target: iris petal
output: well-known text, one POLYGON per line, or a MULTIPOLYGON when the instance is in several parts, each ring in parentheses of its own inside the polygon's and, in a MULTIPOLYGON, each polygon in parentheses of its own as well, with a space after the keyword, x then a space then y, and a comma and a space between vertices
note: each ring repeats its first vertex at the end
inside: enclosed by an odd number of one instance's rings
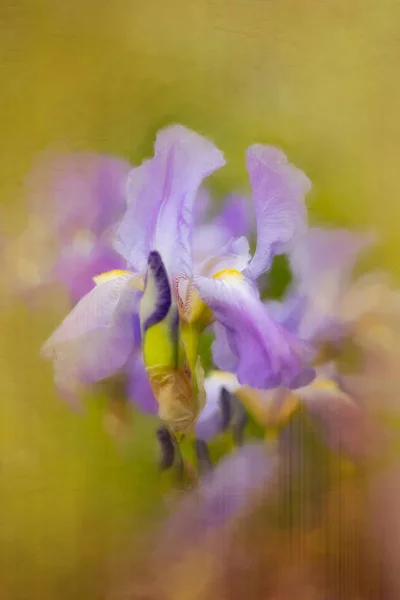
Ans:
POLYGON ((110 376, 123 367, 133 349, 140 341, 135 334, 134 319, 139 297, 139 292, 132 283, 132 275, 126 274, 97 285, 80 301, 43 346, 42 355, 53 360, 56 382, 65 391, 73 391, 79 384, 94 382, 110 376))
POLYGON ((205 138, 182 126, 175 125, 166 128, 159 132, 156 139, 154 157, 132 171, 129 177, 127 189, 129 204, 127 211, 117 230, 116 248, 138 272, 145 273, 148 255, 151 250, 158 250, 172 279, 179 274, 191 275, 192 266, 191 247, 194 216, 193 207, 198 190, 203 180, 218 168, 224 165, 223 155, 214 145, 205 138))
POLYGON ((310 349, 272 319, 257 295, 255 289, 241 276, 230 276, 223 279, 210 279, 203 277, 197 277, 195 282, 200 295, 213 312, 216 319, 225 329, 226 340, 236 360, 234 366, 239 382, 255 388, 268 389, 279 386, 293 387, 306 366, 306 362, 310 357, 310 349))
POLYGON ((311 187, 311 183, 304 173, 289 163, 284 153, 277 148, 257 144, 249 147, 247 154, 247 167, 251 183, 257 222, 257 244, 256 251, 246 273, 249 277, 256 279, 270 267, 274 255, 285 253, 293 242, 296 236, 304 230, 306 226, 307 216, 304 197, 311 187))

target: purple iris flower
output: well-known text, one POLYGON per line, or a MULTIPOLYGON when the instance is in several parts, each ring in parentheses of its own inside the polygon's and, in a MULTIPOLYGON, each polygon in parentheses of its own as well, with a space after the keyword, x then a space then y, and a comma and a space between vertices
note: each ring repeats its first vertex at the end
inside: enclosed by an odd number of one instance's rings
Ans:
POLYGON ((283 152, 269 146, 253 145, 247 150, 247 162, 257 223, 257 246, 254 256, 250 257, 248 240, 244 237, 234 238, 228 226, 225 240, 206 257, 199 259, 194 255, 195 223, 201 216, 194 206, 204 179, 225 163, 222 153, 208 140, 182 126, 170 126, 158 132, 153 156, 129 173, 126 184, 127 210, 115 231, 114 246, 131 270, 107 273, 96 278, 96 285, 79 303, 45 344, 44 354, 53 359, 58 384, 62 387, 100 380, 131 364, 144 361, 148 372, 154 350, 163 354, 162 361, 171 361, 177 328, 186 335, 185 350, 192 372, 196 363, 196 343, 191 346, 186 337, 192 341, 213 321, 216 325, 217 343, 230 350, 232 367, 240 382, 264 389, 283 385, 290 387, 301 385, 313 376, 307 368, 310 348, 275 321, 261 301, 255 284, 256 280, 271 264, 274 255, 287 252, 306 225, 305 196, 311 185, 303 173, 288 163, 283 152), (159 335, 158 342, 146 345, 151 333, 159 335))
POLYGON ((24 233, 7 244, 9 256, 6 261, 12 269, 11 285, 30 300, 33 293, 42 287, 59 282, 67 291, 74 304, 93 288, 93 276, 108 270, 125 267, 125 262, 111 246, 112 228, 121 217, 126 207, 124 193, 125 179, 131 168, 125 160, 89 152, 77 152, 70 154, 47 153, 43 155, 27 178, 24 185, 28 223, 24 233))
MULTIPOLYGON (((283 302, 267 302, 270 313, 286 328, 313 345, 318 363, 316 379, 308 385, 301 386, 293 393, 279 389, 251 397, 251 405, 266 423, 272 423, 272 418, 284 410, 290 398, 294 397, 303 404, 320 429, 329 445, 352 456, 363 456, 375 452, 378 432, 366 410, 365 387, 359 384, 367 378, 366 364, 353 366, 345 364, 346 374, 341 374, 341 367, 346 359, 345 349, 350 337, 359 344, 365 328, 365 319, 384 311, 384 305, 394 324, 394 297, 383 294, 382 283, 376 276, 366 275, 353 282, 353 272, 357 261, 363 251, 367 250, 374 240, 370 234, 358 234, 342 229, 310 228, 293 248, 289 256, 293 274, 293 281, 283 302), (326 356, 321 352, 329 343, 335 350, 335 354, 326 356), (358 382, 358 391, 353 382, 358 382)), ((375 369, 375 398, 379 390, 376 384, 380 380, 375 369)), ((246 390, 238 391, 246 405, 246 390)), ((385 366, 394 362, 386 359, 385 366)), ((381 393, 385 386, 381 386, 381 393)))

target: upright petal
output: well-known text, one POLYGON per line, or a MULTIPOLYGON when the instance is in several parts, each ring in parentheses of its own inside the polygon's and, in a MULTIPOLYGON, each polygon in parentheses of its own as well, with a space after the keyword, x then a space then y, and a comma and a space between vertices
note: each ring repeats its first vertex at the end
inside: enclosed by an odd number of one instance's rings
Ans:
POLYGON ((273 147, 256 144, 249 148, 247 154, 247 164, 252 190, 257 222, 257 244, 256 251, 246 274, 254 279, 268 269, 271 264, 274 255, 285 253, 292 243, 295 237, 305 229, 307 218, 305 203, 305 196, 311 187, 311 183, 302 171, 290 164, 282 151, 273 147))
POLYGON ((223 154, 205 138, 182 126, 174 125, 161 130, 156 137, 154 157, 132 171, 129 178, 127 191, 129 200, 128 209, 117 231, 116 248, 137 271, 145 273, 148 255, 151 250, 157 250, 162 256, 168 272, 172 276, 191 273, 191 251, 193 220, 193 205, 202 180, 224 164, 223 154))
POLYGON ((222 279, 210 279, 198 276, 195 281, 199 293, 203 300, 211 309, 216 319, 225 327, 227 341, 233 354, 236 358, 235 371, 240 383, 256 388, 269 389, 280 386, 291 387, 296 384, 307 366, 307 360, 311 358, 309 348, 272 319, 251 285, 241 275, 225 274, 222 279))
POLYGON ((81 300, 44 345, 42 351, 42 355, 53 360, 56 382, 62 391, 73 393, 81 384, 94 382, 108 377, 124 366, 131 352, 140 340, 140 333, 135 323, 139 292, 135 285, 135 276, 125 274, 98 284, 81 300))

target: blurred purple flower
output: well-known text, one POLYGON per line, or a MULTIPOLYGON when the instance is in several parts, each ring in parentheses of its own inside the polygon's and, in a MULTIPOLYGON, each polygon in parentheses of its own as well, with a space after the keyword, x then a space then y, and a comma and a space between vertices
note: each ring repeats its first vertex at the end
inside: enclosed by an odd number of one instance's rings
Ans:
POLYGON ((286 414, 287 406, 295 406, 294 398, 301 402, 318 427, 329 446, 354 458, 375 456, 383 447, 385 433, 372 418, 374 414, 398 410, 397 391, 399 387, 399 356, 400 310, 399 293, 383 274, 374 273, 362 276, 352 282, 353 270, 361 252, 368 248, 373 241, 373 236, 343 230, 312 228, 298 242, 289 255, 294 279, 283 302, 267 302, 269 311, 281 325, 313 344, 319 364, 316 379, 309 385, 301 386, 293 393, 280 389, 255 394, 255 390, 240 388, 235 392, 264 424, 273 425, 280 421, 279 415, 286 414), (360 354, 360 360, 354 364, 354 357, 349 354, 349 342, 360 354), (327 343, 335 350, 334 355, 323 355, 327 343))
POLYGON ((111 242, 112 229, 121 217, 126 207, 124 193, 125 180, 131 166, 124 160, 87 152, 77 152, 69 155, 47 153, 43 155, 25 181, 24 188, 28 218, 26 230, 14 240, 9 240, 7 246, 7 263, 12 271, 9 285, 24 295, 30 300, 34 292, 43 286, 59 282, 66 288, 74 304, 93 287, 92 277, 106 270, 123 268, 125 263, 112 247, 111 242))
POLYGON ((161 536, 158 551, 164 553, 167 548, 175 548, 177 552, 184 553, 188 545, 195 545, 210 531, 214 531, 227 525, 234 520, 243 518, 256 508, 274 488, 274 483, 278 468, 278 458, 272 449, 265 443, 246 445, 224 457, 217 465, 200 483, 198 488, 183 498, 166 524, 161 536))
MULTIPOLYGON (((127 181, 127 209, 116 230, 114 245, 132 271, 106 274, 96 279, 97 286, 87 294, 45 344, 44 354, 53 359, 58 383, 93 382, 108 376, 124 366, 138 351, 141 343, 139 328, 134 326, 140 308, 141 333, 168 318, 176 301, 182 329, 200 330, 215 319, 234 360, 233 368, 240 382, 263 388, 301 385, 305 363, 308 359, 308 348, 293 335, 274 321, 260 300, 254 281, 270 265, 274 255, 287 251, 299 231, 305 227, 306 216, 304 197, 311 185, 305 175, 287 163, 284 153, 271 147, 254 145, 247 151, 247 162, 256 210, 258 236, 256 253, 250 261, 247 238, 231 239, 203 261, 195 263, 193 253, 194 203, 203 179, 225 163, 222 154, 210 141, 181 126, 171 126, 159 132, 156 139, 154 157, 131 171, 127 181), (153 265, 153 257, 157 257, 157 265, 153 265)), ((220 223, 227 222, 226 231, 233 227, 231 220, 232 206, 228 201, 229 210, 220 217, 220 223)), ((168 323, 168 336, 174 336, 175 316, 168 323)), ((191 356, 191 368, 196 363, 195 356, 191 356)))
POLYGON ((349 319, 341 311, 342 302, 352 283, 354 268, 362 253, 368 249, 375 240, 373 235, 365 233, 355 233, 344 229, 310 228, 303 236, 299 238, 288 255, 293 276, 293 281, 282 303, 267 303, 275 316, 284 326, 297 333, 300 338, 311 341, 315 344, 324 339, 340 340, 346 332, 349 319))

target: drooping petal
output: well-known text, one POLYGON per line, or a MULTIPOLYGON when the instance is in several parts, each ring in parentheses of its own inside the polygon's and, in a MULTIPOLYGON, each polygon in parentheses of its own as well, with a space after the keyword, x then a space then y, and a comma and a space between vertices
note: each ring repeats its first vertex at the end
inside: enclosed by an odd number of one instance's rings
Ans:
POLYGON ((226 338, 233 354, 236 358, 235 372, 240 383, 256 388, 267 389, 282 386, 291 388, 302 374, 310 357, 310 349, 272 319, 253 288, 242 276, 224 275, 224 279, 211 279, 198 276, 195 281, 199 293, 203 300, 211 309, 215 317, 226 329, 226 338))
POLYGON ((134 348, 140 341, 140 332, 135 322, 135 317, 140 293, 135 286, 135 276, 129 274, 120 276, 95 286, 75 307, 44 345, 42 349, 42 355, 53 360, 56 381, 62 390, 72 392, 81 384, 95 382, 110 376, 123 367, 134 348))
POLYGON ((290 164, 282 151, 273 147, 257 144, 250 147, 247 152, 247 167, 251 184, 257 222, 257 244, 256 251, 246 274, 251 278, 257 278, 270 267, 274 255, 285 253, 291 245, 297 235, 303 232, 306 226, 307 218, 305 203, 305 196, 311 187, 311 183, 302 171, 290 164))
POLYGON ((154 158, 145 162, 130 174, 127 191, 129 199, 128 209, 117 231, 116 248, 137 271, 145 273, 148 255, 151 250, 158 250, 162 257, 168 272, 172 278, 179 274, 190 275, 192 267, 191 249, 193 222, 193 205, 200 185, 205 178, 224 164, 223 154, 205 138, 182 126, 174 125, 161 130, 156 137, 154 158))

